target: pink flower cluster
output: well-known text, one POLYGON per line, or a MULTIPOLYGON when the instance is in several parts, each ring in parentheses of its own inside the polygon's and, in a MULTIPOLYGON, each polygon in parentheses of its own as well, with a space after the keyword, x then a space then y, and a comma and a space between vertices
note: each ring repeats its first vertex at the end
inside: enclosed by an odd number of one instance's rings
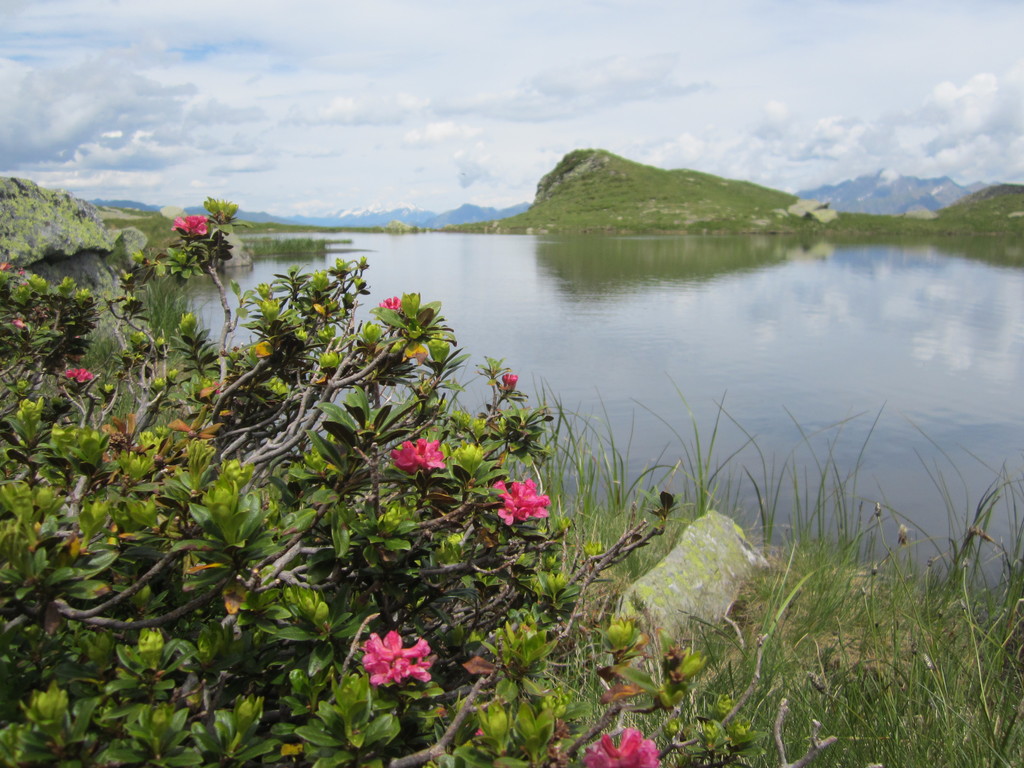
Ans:
POLYGON ((440 449, 440 441, 430 441, 420 438, 415 444, 410 441, 406 441, 398 448, 392 450, 391 455, 396 468, 409 474, 414 474, 420 470, 443 469, 445 466, 443 454, 440 449))
POLYGON ((528 479, 523 482, 514 481, 509 489, 502 480, 494 484, 494 488, 500 491, 503 507, 498 512, 499 517, 508 525, 526 520, 531 517, 546 518, 549 514, 547 507, 550 503, 548 495, 538 495, 536 485, 532 479, 528 479))
POLYGON ((584 763, 587 768, 657 768, 660 764, 657 747, 653 740, 645 739, 639 730, 627 727, 623 732, 619 747, 615 746, 612 740, 607 734, 603 734, 599 742, 590 748, 584 756, 584 763))
POLYGON ((208 233, 207 220, 205 216, 199 215, 191 215, 183 217, 177 217, 173 223, 173 228, 178 231, 183 235, 199 237, 204 236, 208 233))
POLYGON ((429 671, 432 661, 426 658, 432 652, 426 640, 420 638, 409 648, 403 648, 401 637, 397 632, 390 630, 382 641, 377 633, 372 633, 363 647, 364 654, 362 663, 367 672, 371 674, 370 683, 375 686, 391 683, 400 683, 411 677, 424 682, 431 680, 429 671))
POLYGON ((507 373, 502 376, 501 382, 501 389, 508 391, 511 391, 515 390, 519 379, 518 375, 511 373, 507 373))
POLYGON ((96 377, 91 372, 83 368, 68 369, 64 375, 69 379, 73 380, 79 383, 86 383, 93 380, 96 377))
POLYGON ((385 299, 379 303, 378 307, 396 310, 400 310, 402 306, 402 301, 398 296, 385 299))

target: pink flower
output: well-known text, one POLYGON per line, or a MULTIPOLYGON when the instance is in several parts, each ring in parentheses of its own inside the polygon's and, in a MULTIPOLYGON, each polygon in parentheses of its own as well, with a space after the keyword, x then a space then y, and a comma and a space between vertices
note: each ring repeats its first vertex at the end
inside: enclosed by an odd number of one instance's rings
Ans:
POLYGON ((395 310, 400 310, 402 306, 401 298, 395 297, 387 298, 380 302, 379 307, 395 310))
POLYGON ((177 230, 182 234, 186 236, 200 237, 206 235, 208 231, 206 217, 201 215, 189 215, 191 216, 177 217, 173 223, 173 228, 177 230))
POLYGON ((660 764, 657 747, 653 740, 645 739, 639 730, 627 727, 623 732, 619 747, 615 747, 613 741, 607 734, 603 734, 600 741, 589 749, 584 757, 584 764, 589 768, 657 768, 660 764))
POLYGON ((364 655, 362 663, 367 672, 371 674, 370 683, 375 686, 391 683, 400 683, 411 677, 424 682, 430 681, 431 677, 428 670, 433 661, 425 658, 432 652, 425 639, 420 638, 409 648, 403 648, 400 635, 394 631, 389 631, 383 640, 374 632, 363 646, 364 655))
POLYGON ((511 373, 507 373, 502 376, 501 382, 501 389, 508 391, 515 390, 519 379, 518 375, 511 373))
POLYGON ((11 322, 14 326, 20 329, 23 329, 27 327, 26 323, 20 318, 16 318, 11 322))
POLYGON ((550 503, 548 495, 537 495, 535 482, 531 479, 522 482, 517 481, 513 482, 510 489, 501 481, 495 483, 494 487, 501 492, 501 497, 504 505, 502 509, 498 511, 498 515, 506 524, 511 525, 517 521, 524 521, 531 517, 546 518, 549 514, 547 507, 550 503))
POLYGON ((410 441, 406 441, 398 448, 392 450, 391 455, 395 465, 398 469, 409 474, 414 474, 420 470, 442 469, 446 466, 443 459, 439 441, 430 441, 420 438, 415 444, 410 441))
POLYGON ((64 375, 69 379, 71 379, 79 383, 86 383, 94 379, 96 377, 91 372, 83 368, 68 369, 64 375))

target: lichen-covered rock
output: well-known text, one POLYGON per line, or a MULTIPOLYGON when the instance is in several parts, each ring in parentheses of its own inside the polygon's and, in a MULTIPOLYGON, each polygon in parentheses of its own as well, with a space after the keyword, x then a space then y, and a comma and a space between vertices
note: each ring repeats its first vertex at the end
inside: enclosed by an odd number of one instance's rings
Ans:
POLYGON ((59 280, 69 275, 82 285, 97 288, 103 288, 113 285, 112 273, 105 260, 114 249, 114 239, 104 226, 96 207, 61 190, 48 190, 24 179, 0 177, 0 259, 35 272, 51 280, 59 280))
POLYGON ((58 260, 72 257, 83 251, 109 253, 113 248, 113 239, 104 226, 96 208, 62 190, 48 190, 24 179, 0 177, 0 252, 6 260, 17 266, 27 266, 39 260, 58 260))
POLYGON ((656 566, 627 589, 622 600, 622 610, 642 615, 651 629, 661 628, 673 634, 681 632, 692 619, 708 622, 718 621, 724 616, 737 596, 740 585, 755 569, 768 566, 766 560, 747 540, 741 528, 731 519, 711 510, 690 524, 672 551, 656 566))
POLYGON ((129 271, 134 266, 133 256, 136 252, 144 250, 148 242, 147 236, 141 231, 133 227, 128 227, 118 231, 114 244, 113 250, 106 260, 107 264, 113 269, 121 271, 129 271))

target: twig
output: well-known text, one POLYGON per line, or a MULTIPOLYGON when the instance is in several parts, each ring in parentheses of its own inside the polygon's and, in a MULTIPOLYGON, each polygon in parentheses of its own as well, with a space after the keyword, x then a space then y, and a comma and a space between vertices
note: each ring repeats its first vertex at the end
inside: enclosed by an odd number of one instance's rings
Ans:
POLYGON ((351 643, 348 653, 345 659, 340 672, 340 676, 343 677, 347 674, 348 667, 355 652, 363 632, 369 623, 369 622, 380 616, 379 612, 370 615, 365 618, 361 624, 351 643))
POLYGON ((126 600, 141 590, 146 584, 167 567, 180 555, 193 547, 187 547, 170 551, 159 561, 151 567, 149 571, 135 581, 128 587, 103 603, 88 610, 80 610, 69 607, 63 600, 55 601, 58 610, 63 617, 72 620, 85 620, 90 619, 126 600))
POLYGON ((413 768, 434 760, 443 755, 455 737, 458 730, 469 715, 476 709, 473 703, 483 689, 485 685, 489 683, 493 675, 488 675, 478 679, 464 701, 455 717, 438 742, 430 747, 400 758, 391 761, 388 768, 413 768))
POLYGON ((781 700, 773 731, 775 741, 780 761, 780 768, 803 768, 812 762, 820 753, 838 740, 836 736, 830 736, 819 742, 818 735, 822 726, 817 720, 812 720, 812 729, 810 739, 810 745, 804 755, 793 763, 787 762, 784 743, 782 737, 782 730, 785 718, 789 711, 787 698, 781 700))
POLYGON ((96 617, 85 619, 78 619, 84 623, 116 630, 137 629, 159 627, 176 620, 207 603, 216 597, 231 578, 230 576, 222 579, 215 584, 211 590, 195 598, 189 602, 161 616, 137 621, 120 621, 111 619, 96 617))
POLYGON ((721 720, 722 726, 726 725, 736 716, 752 695, 761 677, 761 672, 764 649, 767 635, 763 634, 758 637, 757 642, 757 652, 754 672, 749 685, 726 716, 721 720))

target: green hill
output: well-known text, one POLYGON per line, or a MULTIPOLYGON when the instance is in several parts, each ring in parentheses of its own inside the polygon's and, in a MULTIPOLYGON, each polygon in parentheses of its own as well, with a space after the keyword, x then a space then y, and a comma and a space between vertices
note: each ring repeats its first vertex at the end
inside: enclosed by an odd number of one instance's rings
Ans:
POLYGON ((527 212, 499 221, 459 227, 462 231, 508 232, 711 233, 814 233, 898 235, 905 234, 943 234, 1024 233, 1024 217, 1011 215, 1024 209, 1024 195, 1010 194, 958 204, 940 212, 936 218, 855 214, 818 216, 788 209, 799 200, 794 195, 753 184, 689 170, 664 170, 631 161, 602 150, 587 149, 570 152, 539 182, 535 201, 527 212))
POLYGON ((788 216, 780 212, 797 200, 795 196, 746 182, 734 181, 690 170, 664 170, 630 161, 602 150, 576 150, 566 155, 558 165, 540 181, 535 201, 529 211, 501 221, 496 225, 503 231, 523 231, 527 229, 554 231, 613 231, 636 232, 669 231, 771 231, 788 216))

